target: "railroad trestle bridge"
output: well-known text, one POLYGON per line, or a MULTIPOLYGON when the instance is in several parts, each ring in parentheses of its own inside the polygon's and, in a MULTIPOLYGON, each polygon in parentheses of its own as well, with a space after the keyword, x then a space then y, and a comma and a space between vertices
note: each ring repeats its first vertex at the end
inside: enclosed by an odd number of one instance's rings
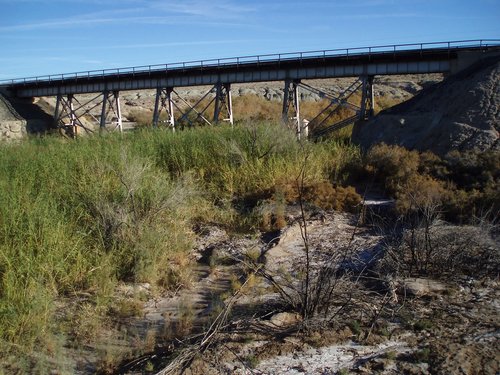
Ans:
POLYGON ((132 90, 156 89, 152 126, 164 125, 174 130, 178 121, 193 124, 193 117, 209 126, 223 121, 234 123, 231 89, 232 84, 278 81, 284 81, 284 94, 282 112, 282 120, 295 129, 299 138, 307 136, 308 127, 317 136, 350 124, 359 119, 367 119, 373 115, 374 107, 373 78, 378 75, 395 75, 437 73, 453 74, 485 58, 500 56, 500 39, 443 42, 391 45, 238 57, 90 71, 6 80, 0 81, 1 88, 18 97, 57 96, 54 118, 55 125, 76 137, 81 129, 92 132, 82 121, 83 116, 92 118, 101 130, 123 130, 120 102, 120 91, 132 90), (300 90, 308 90, 328 100, 328 105, 306 124, 300 116, 300 90), (335 95, 307 84, 304 80, 336 78, 353 77, 358 79, 341 94, 335 95), (177 93, 176 88, 190 86, 206 86, 210 88, 199 100, 192 104, 177 93), (332 122, 333 114, 346 106, 354 115, 339 122, 332 122), (97 94, 93 98, 82 103, 77 98, 77 94, 97 94), (361 102, 353 103, 354 93, 360 93, 361 102), (161 113, 166 113, 166 120, 160 120, 161 113), (95 115, 96 108, 100 108, 100 115, 95 115), (213 113, 207 114, 208 109, 213 107, 213 113))

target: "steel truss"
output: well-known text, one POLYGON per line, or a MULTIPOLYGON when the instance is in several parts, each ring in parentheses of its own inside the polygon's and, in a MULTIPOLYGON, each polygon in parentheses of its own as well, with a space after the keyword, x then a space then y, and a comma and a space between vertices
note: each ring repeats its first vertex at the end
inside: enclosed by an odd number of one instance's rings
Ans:
POLYGON ((193 106, 179 94, 173 87, 161 88, 157 88, 153 118, 153 126, 158 127, 161 123, 165 123, 175 131, 176 122, 183 124, 187 122, 189 126, 195 126, 198 121, 209 126, 222 121, 226 121, 233 125, 234 123, 232 106, 231 83, 219 83, 211 87, 193 106), (206 114, 212 104, 214 104, 214 113, 211 122, 206 114), (183 103, 187 109, 181 108, 173 98, 174 94, 178 101, 183 103), (161 114, 164 110, 168 116, 166 121, 161 121, 161 114), (176 120, 174 113, 174 108, 180 113, 180 117, 176 120), (221 118, 222 113, 225 113, 227 117, 221 118), (210 99, 207 104, 206 98, 210 99))
POLYGON ((296 80, 295 81, 287 80, 285 84, 283 107, 283 122, 289 125, 292 124, 296 131, 299 139, 303 136, 307 138, 310 132, 316 137, 331 131, 340 129, 360 119, 366 120, 373 116, 374 112, 373 76, 361 76, 344 91, 338 95, 314 87, 296 80), (324 108, 310 121, 300 118, 300 88, 309 91, 329 100, 328 105, 324 108), (342 109, 346 109, 350 111, 352 115, 339 121, 332 121, 332 118, 342 109), (353 103, 354 94, 360 90, 361 88, 361 101, 360 105, 353 103), (293 109, 292 115, 290 116, 291 109, 293 109))
POLYGON ((94 129, 86 126, 82 120, 84 118, 99 125, 100 130, 107 129, 107 125, 111 123, 113 130, 118 129, 122 132, 122 120, 120 104, 119 91, 114 91, 111 96, 107 90, 82 104, 72 93, 66 96, 60 95, 57 96, 54 118, 55 125, 63 135, 74 138, 78 136, 79 129, 83 129, 86 133, 93 133, 94 129), (101 114, 99 120, 92 112, 101 105, 101 114))
POLYGON ((329 100, 328 105, 319 112, 314 118, 310 120, 309 125, 312 134, 317 132, 317 131, 334 126, 337 121, 332 121, 335 115, 339 113, 341 109, 347 109, 355 116, 359 113, 360 107, 349 101, 359 89, 362 85, 362 80, 358 79, 349 86, 348 88, 338 95, 335 95, 331 93, 324 92, 320 90, 320 97, 323 97, 329 100))

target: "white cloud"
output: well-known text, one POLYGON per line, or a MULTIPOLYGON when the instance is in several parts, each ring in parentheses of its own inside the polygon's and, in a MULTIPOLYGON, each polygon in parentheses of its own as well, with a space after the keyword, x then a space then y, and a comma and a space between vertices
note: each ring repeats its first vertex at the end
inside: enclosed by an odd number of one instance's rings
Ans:
MULTIPOLYGON (((246 26, 249 18, 242 16, 255 10, 251 7, 242 6, 227 0, 214 0, 210 3, 199 0, 189 0, 184 2, 170 1, 127 0, 126 3, 135 5, 132 7, 126 7, 107 9, 75 15, 63 18, 49 19, 44 19, 37 21, 0 26, 0 31, 7 32, 23 31, 43 29, 65 29, 69 28, 113 24, 129 23, 140 24, 190 24, 222 26, 246 26)), ((47 2, 47 0, 18 0, 25 2, 47 2)), ((91 0, 106 3, 112 4, 112 0, 91 0)), ((72 2, 79 2, 82 0, 68 0, 72 2)))

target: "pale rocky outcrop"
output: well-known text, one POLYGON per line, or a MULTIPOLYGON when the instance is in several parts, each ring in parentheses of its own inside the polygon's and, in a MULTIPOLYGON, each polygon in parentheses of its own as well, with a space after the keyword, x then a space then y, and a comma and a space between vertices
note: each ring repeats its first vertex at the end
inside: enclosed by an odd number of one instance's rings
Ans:
POLYGON ((26 127, 27 123, 26 120, 22 119, 1 94, 0 95, 0 140, 13 140, 22 138, 26 133, 26 127))

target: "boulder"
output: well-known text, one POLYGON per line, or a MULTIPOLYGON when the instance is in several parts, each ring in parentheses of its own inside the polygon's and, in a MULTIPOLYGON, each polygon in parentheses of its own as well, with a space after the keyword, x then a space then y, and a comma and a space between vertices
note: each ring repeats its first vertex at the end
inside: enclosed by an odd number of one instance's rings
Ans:
POLYGON ((282 327, 298 323, 301 319, 299 314, 295 313, 286 312, 282 312, 273 315, 270 320, 270 324, 275 327, 282 327))
POLYGON ((412 295, 417 297, 426 296, 432 296, 439 295, 445 293, 449 290, 448 286, 438 281, 430 279, 424 278, 408 278, 401 281, 399 290, 397 291, 401 294, 407 294, 412 295))

